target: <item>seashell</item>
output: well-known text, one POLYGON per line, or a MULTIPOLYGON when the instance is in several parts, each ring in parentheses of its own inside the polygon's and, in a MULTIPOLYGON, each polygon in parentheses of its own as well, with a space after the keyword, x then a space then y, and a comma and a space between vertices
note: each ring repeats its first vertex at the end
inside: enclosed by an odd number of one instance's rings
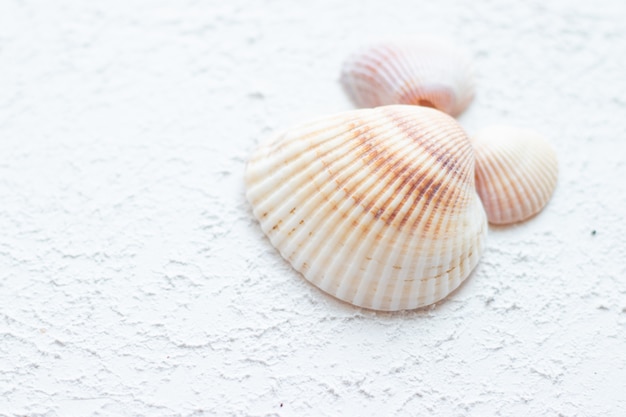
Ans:
POLYGON ((474 155, 469 139, 454 119, 436 110, 417 106, 389 106, 377 108, 357 110, 328 117, 284 132, 258 148, 248 163, 245 178, 248 199, 263 231, 285 259, 310 282, 331 295, 360 307, 388 311, 417 308, 436 302, 454 290, 465 280, 477 263, 482 252, 487 230, 486 216, 474 187, 474 155))
POLYGON ((558 172, 558 165, 555 151, 544 138, 532 130, 503 126, 492 126, 482 130, 471 138, 476 154, 476 187, 487 213, 489 222, 496 224, 508 224, 523 221, 540 212, 550 199, 556 187, 558 172))
POLYGON ((471 61, 467 53, 448 42, 438 38, 425 37, 406 41, 381 43, 362 50, 349 58, 343 65, 341 81, 348 94, 358 107, 373 107, 394 104, 408 104, 432 107, 454 116, 458 115, 467 107, 474 97, 474 80, 471 61))

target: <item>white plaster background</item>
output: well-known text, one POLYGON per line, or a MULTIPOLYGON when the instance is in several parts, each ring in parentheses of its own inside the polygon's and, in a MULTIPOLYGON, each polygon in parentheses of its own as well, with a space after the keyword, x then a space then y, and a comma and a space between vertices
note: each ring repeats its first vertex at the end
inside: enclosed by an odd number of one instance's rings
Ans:
POLYGON ((5 0, 0 3, 0 416, 337 416, 341 415, 516 416, 626 416, 626 4, 623 0, 557 1, 291 1, 5 0), (353 108, 337 82, 344 56, 369 39, 417 32, 445 34, 471 49, 478 73, 478 97, 460 121, 470 133, 493 122, 530 126, 544 133, 558 150, 561 171, 558 189, 546 210, 533 220, 515 227, 491 229, 486 252, 471 279, 445 301, 424 310, 384 314, 361 310, 334 300, 305 282, 273 249, 257 225, 244 198, 242 177, 246 156, 272 131, 321 115, 353 108))

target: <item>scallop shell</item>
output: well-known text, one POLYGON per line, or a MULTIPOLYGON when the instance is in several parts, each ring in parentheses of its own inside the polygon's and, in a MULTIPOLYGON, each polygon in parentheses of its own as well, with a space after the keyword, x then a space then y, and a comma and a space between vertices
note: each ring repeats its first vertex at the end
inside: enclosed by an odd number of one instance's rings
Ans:
POLYGON ((541 211, 550 199, 556 187, 558 172, 558 165, 555 151, 543 137, 531 130, 505 126, 493 126, 484 129, 471 138, 476 154, 476 187, 487 213, 489 222, 496 224, 509 224, 525 220, 541 211))
POLYGON ((344 64, 342 72, 341 81, 348 94, 358 107, 373 107, 394 104, 408 104, 432 107, 454 116, 458 115, 467 107, 474 97, 474 80, 471 61, 467 53, 445 40, 429 37, 419 39, 381 43, 362 50, 349 58, 344 64))
POLYGON ((417 106, 388 106, 342 113, 286 131, 260 147, 249 161, 245 178, 248 199, 263 230, 284 258, 309 281, 327 293, 357 306, 378 310, 412 309, 437 302, 458 287, 476 265, 482 252, 487 230, 486 216, 474 187, 474 155, 469 139, 454 119, 436 110, 417 106))

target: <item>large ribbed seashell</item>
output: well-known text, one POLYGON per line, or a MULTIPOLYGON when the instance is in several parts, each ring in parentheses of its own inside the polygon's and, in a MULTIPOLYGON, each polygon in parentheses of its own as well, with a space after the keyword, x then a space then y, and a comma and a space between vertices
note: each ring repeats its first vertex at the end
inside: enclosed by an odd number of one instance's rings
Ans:
POLYGON ((476 154, 476 187, 486 210, 489 222, 496 224, 509 224, 525 220, 541 211, 548 202, 556 187, 558 172, 558 165, 555 151, 543 137, 531 130, 505 126, 492 126, 482 130, 471 138, 476 154))
POLYGON ((487 229, 486 217, 474 186, 474 155, 469 139, 454 119, 436 110, 417 106, 390 106, 353 111, 333 116, 286 131, 260 147, 249 161, 245 178, 248 198, 263 230, 277 249, 307 280, 333 296, 358 306, 379 310, 413 309, 436 302, 458 287, 476 265, 482 252, 487 229))
POLYGON ((364 49, 350 57, 343 65, 341 81, 345 89, 358 107, 373 107, 394 104, 408 104, 432 107, 454 116, 458 115, 467 107, 474 97, 474 80, 471 62, 468 54, 446 41, 431 37, 424 37, 419 39, 381 43, 364 49))

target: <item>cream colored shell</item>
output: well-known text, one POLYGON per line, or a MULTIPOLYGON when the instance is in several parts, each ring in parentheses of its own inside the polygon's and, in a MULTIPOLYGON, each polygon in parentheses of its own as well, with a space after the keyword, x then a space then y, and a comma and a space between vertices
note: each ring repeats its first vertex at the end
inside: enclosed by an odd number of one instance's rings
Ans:
POLYGON ((310 282, 335 297, 361 307, 379 310, 413 309, 436 302, 458 287, 476 265, 482 252, 487 230, 485 214, 474 187, 474 154, 466 134, 452 118, 436 110, 415 106, 390 106, 344 113, 300 126, 277 135, 258 149, 249 161, 245 177, 248 199, 263 230, 285 259, 310 282))
POLYGON ((453 116, 457 116, 467 107, 474 97, 474 78, 469 55, 452 44, 442 39, 431 37, 422 37, 417 39, 381 43, 365 48, 351 56, 343 65, 341 80, 345 90, 358 107, 374 107, 383 105, 402 104, 421 105, 438 109, 453 116))
POLYGON ((541 211, 547 203, 555 190, 558 174, 558 165, 555 151, 543 137, 531 130, 505 126, 493 126, 484 129, 473 136, 472 140, 476 153, 476 186, 488 216, 489 222, 496 224, 509 224, 525 220, 541 211))

